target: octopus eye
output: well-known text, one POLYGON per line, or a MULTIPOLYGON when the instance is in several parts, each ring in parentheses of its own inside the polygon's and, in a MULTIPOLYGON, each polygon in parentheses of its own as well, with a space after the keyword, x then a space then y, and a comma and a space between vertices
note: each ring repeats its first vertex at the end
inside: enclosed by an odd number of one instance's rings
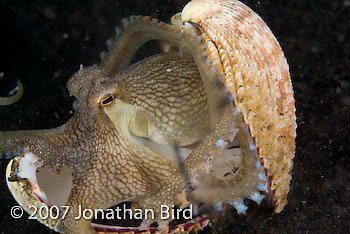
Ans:
POLYGON ((108 95, 101 99, 100 104, 102 107, 105 107, 110 105, 110 103, 111 105, 114 99, 115 99, 113 95, 111 94, 108 95))

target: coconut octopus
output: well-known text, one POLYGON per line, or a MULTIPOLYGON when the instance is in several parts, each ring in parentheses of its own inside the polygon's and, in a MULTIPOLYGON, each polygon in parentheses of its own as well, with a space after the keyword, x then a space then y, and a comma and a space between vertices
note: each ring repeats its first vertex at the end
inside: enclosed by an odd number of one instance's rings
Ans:
MULTIPOLYGON (((211 210, 234 206, 238 213, 243 213, 247 208, 243 200, 250 199, 259 203, 268 195, 276 213, 281 212, 286 205, 295 148, 296 121, 293 91, 287 62, 279 45, 269 28, 257 14, 237 0, 193 0, 184 7, 182 12, 172 16, 171 25, 150 17, 132 16, 124 20, 122 29, 117 28, 117 36, 108 41, 109 51, 103 55, 101 64, 83 68, 71 77, 67 86, 71 96, 77 97, 74 103, 75 114, 67 123, 54 129, 42 130, 0 132, 0 153, 13 157, 7 168, 6 177, 8 187, 19 204, 41 222, 60 233, 186 233, 201 229, 209 222, 211 210), (154 219, 144 219, 140 225, 135 227, 99 225, 88 219, 76 219, 81 209, 105 209, 127 201, 133 209, 153 209, 154 219), (149 57, 130 65, 131 60, 138 49, 150 40, 163 40, 177 49, 149 57), (199 214, 183 224, 169 225, 172 218, 161 219, 161 205, 174 206, 180 208, 193 207, 193 214, 199 214), (56 217, 33 214, 33 207, 69 206, 64 218, 60 209, 55 211, 56 217), (49 182, 44 179, 53 177, 49 182)), ((0 103, 9 105, 9 100, 1 98, 0 103)))

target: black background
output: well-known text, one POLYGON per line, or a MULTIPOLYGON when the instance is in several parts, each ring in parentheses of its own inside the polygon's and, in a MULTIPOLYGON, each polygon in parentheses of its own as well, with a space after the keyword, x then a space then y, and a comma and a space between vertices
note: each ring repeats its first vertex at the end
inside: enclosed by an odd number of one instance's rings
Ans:
MULTIPOLYGON (((248 201, 249 207, 247 214, 238 216, 234 210, 227 211, 212 228, 206 228, 202 233, 350 233, 350 172, 349 132, 350 128, 350 5, 350 0, 313 0, 269 1, 245 0, 244 2, 260 15, 271 28, 281 45, 289 62, 295 93, 298 128, 297 147, 288 206, 279 214, 274 214, 271 210, 248 201)), ((15 86, 16 79, 20 78, 25 88, 25 93, 21 101, 11 106, 0 107, 0 130, 29 129, 37 129, 54 127, 64 124, 72 115, 71 101, 65 86, 68 79, 78 69, 80 64, 86 66, 99 62, 99 52, 106 50, 105 41, 114 34, 113 28, 120 23, 121 18, 134 14, 149 15, 168 21, 169 17, 183 8, 187 1, 108 0, 104 1, 90 0, 54 0, 18 1, 2 0, 0 5, 1 57, 0 70, 5 76, 0 82, 0 95, 4 95, 15 86)), ((5 167, 9 160, 0 160, 1 169, 0 198, 0 233, 53 233, 37 222, 28 220, 26 216, 17 220, 10 217, 10 208, 16 204, 5 184, 5 167)))

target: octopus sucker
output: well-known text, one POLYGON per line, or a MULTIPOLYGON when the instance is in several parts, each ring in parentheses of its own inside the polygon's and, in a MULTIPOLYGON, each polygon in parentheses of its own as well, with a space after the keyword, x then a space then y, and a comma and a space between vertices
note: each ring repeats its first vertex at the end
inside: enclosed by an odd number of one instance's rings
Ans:
POLYGON ((116 36, 106 41, 108 51, 101 54, 101 64, 81 68, 70 79, 67 85, 70 95, 77 99, 74 103, 75 114, 67 123, 54 129, 26 131, 0 132, 0 152, 15 157, 10 162, 6 172, 8 187, 19 204, 30 213, 29 206, 52 208, 65 205, 71 208, 65 218, 38 220, 59 233, 187 233, 200 230, 208 224, 212 214, 233 206, 239 214, 249 212, 244 200, 249 199, 260 204, 265 197, 270 198, 276 212, 280 212, 286 206, 295 147, 296 122, 293 91, 286 60, 278 43, 264 21, 244 4, 235 0, 193 0, 185 6, 182 12, 172 16, 171 25, 146 16, 132 16, 122 21, 122 26, 115 29, 116 36), (153 210, 154 216, 144 220, 136 227, 102 225, 93 223, 92 218, 76 219, 81 209, 107 209, 127 202, 134 210, 153 210), (191 209, 195 217, 182 223, 170 223, 175 217, 160 218, 162 205, 179 209, 191 209), (160 40, 164 51, 130 64, 136 53, 147 41, 160 40), (57 184, 58 191, 53 193, 45 184, 57 184), (52 173, 54 178, 49 178, 48 173, 52 173), (57 200, 55 194, 63 199, 57 200), (44 183, 42 177, 48 177, 44 183), (155 221, 158 226, 151 226, 155 221))

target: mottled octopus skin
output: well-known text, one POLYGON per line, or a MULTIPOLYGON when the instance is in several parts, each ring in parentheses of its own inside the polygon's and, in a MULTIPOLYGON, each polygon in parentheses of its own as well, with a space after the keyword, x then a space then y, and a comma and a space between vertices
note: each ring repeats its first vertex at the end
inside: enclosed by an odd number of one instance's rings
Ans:
MULTIPOLYGON (((215 204, 220 201, 233 203, 235 207, 244 205, 242 200, 250 197, 254 200, 261 200, 260 192, 271 190, 276 213, 286 205, 294 153, 296 122, 293 92, 286 60, 278 43, 264 22, 251 10, 239 1, 231 0, 194 0, 184 7, 183 13, 174 16, 170 25, 148 17, 133 16, 123 22, 123 30, 109 44, 109 50, 99 65, 80 69, 68 82, 68 88, 71 95, 77 98, 75 105, 76 113, 66 124, 55 129, 32 131, 0 132, 0 152, 10 152, 21 153, 24 149, 37 155, 41 166, 45 165, 58 174, 63 166, 68 166, 73 175, 73 187, 67 203, 71 208, 65 219, 58 222, 54 229, 66 233, 94 233, 90 228, 90 220, 75 220, 78 205, 89 209, 106 208, 122 201, 136 202, 142 208, 151 208, 158 213, 160 205, 183 205, 203 202, 215 204), (204 158, 226 160, 223 155, 234 141, 238 141, 243 162, 236 176, 231 179, 220 178, 205 171, 213 165, 204 158), (180 53, 176 52, 156 55, 129 66, 130 61, 138 48, 148 41, 161 39, 180 48, 180 53), (179 146, 191 145, 192 151, 182 163, 151 150, 135 140, 134 136, 148 139, 162 145, 179 146), (259 179, 264 169, 269 183, 269 190, 257 186, 265 179, 259 179), (186 188, 187 181, 196 188, 191 192, 186 188)), ((167 232, 167 221, 157 219, 162 229, 167 232)))

